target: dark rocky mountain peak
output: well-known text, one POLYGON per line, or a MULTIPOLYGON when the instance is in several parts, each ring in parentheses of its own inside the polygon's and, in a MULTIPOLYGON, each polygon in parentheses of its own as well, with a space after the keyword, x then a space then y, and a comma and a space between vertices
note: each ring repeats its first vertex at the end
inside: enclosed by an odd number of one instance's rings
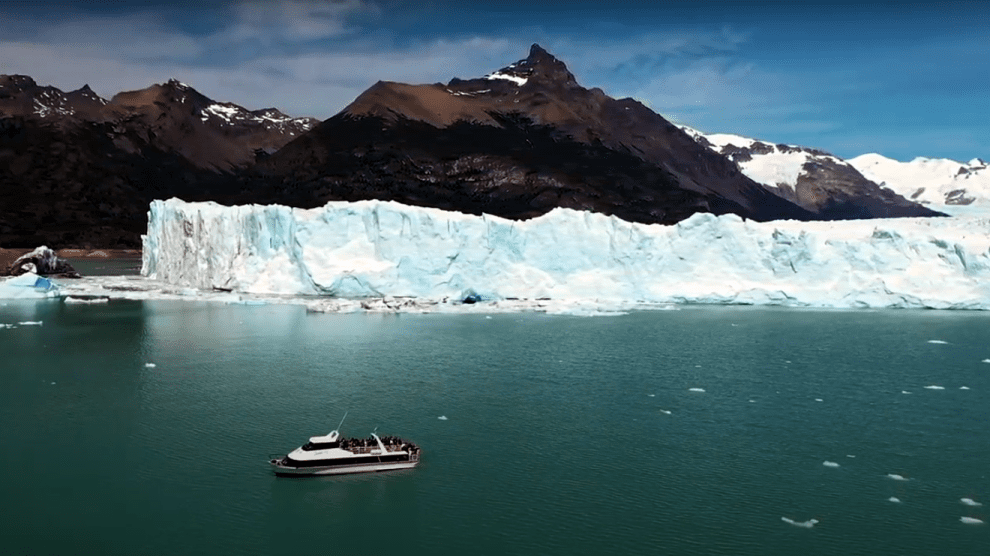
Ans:
POLYGON ((36 82, 31 77, 24 75, 12 75, 4 74, 0 76, 0 93, 12 94, 22 92, 26 90, 37 86, 36 82))
POLYGON ((576 79, 564 63, 537 44, 533 44, 527 58, 520 60, 486 76, 485 79, 504 79, 515 82, 521 86, 565 87, 578 86, 576 79))
POLYGON ((111 97, 110 104, 125 107, 131 109, 139 109, 156 105, 160 107, 167 105, 185 105, 186 109, 199 110, 216 103, 211 99, 203 95, 191 87, 175 79, 172 79, 163 84, 155 84, 143 89, 121 92, 111 97))
POLYGON ((69 92, 65 96, 74 107, 78 110, 82 109, 89 113, 97 110, 109 103, 93 91, 87 83, 84 86, 74 91, 69 92))

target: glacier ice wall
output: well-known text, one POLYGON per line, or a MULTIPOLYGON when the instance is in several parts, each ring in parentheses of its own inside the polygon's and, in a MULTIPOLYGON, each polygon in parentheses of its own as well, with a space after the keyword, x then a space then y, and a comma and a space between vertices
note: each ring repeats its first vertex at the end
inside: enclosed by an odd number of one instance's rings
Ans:
POLYGON ((673 226, 635 224, 599 214, 560 209, 527 221, 513 221, 491 216, 476 216, 381 201, 333 202, 316 209, 297 209, 280 206, 221 206, 214 203, 189 203, 174 199, 151 203, 147 235, 143 236, 143 275, 177 285, 255 293, 331 295, 340 297, 405 296, 434 299, 471 293, 498 298, 542 298, 608 301, 771 304, 828 307, 916 307, 990 309, 990 218, 913 218, 832 222, 751 222, 732 215, 697 214, 673 226))

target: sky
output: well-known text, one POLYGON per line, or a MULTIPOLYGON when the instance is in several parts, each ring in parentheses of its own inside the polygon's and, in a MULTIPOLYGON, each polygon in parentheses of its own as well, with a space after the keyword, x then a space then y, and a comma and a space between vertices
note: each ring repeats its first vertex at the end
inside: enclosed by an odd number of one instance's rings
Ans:
POLYGON ((599 87, 614 98, 634 97, 670 120, 709 133, 733 133, 767 141, 821 148, 846 159, 872 151, 904 162, 919 157, 990 160, 990 2, 709 1, 584 1, 556 2, 501 0, 497 2, 352 0, 178 1, 6 1, 0 4, 0 74, 24 74, 68 92, 87 84, 104 97, 177 78, 217 101, 230 101, 251 109, 274 106, 293 116, 332 117, 377 80, 428 83, 483 76, 525 57, 536 42, 565 63, 583 87, 599 87))

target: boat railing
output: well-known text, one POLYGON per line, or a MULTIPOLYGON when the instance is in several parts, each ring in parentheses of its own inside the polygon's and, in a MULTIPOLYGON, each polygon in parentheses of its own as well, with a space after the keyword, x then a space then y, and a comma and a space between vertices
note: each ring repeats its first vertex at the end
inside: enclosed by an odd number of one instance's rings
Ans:
MULTIPOLYGON (((346 450, 356 454, 369 454, 373 452, 380 452, 380 448, 377 446, 349 446, 346 450)), ((386 445, 386 453, 390 453, 408 450, 408 446, 390 445, 386 445)))

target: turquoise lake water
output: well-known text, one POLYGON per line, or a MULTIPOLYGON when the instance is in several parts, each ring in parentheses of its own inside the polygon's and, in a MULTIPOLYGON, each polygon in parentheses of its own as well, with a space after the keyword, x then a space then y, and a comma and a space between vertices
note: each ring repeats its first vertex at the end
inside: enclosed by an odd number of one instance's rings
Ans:
POLYGON ((0 500, 0 555, 327 554, 392 550, 410 554, 985 555, 990 553, 989 525, 962 523, 964 517, 990 522, 990 352, 990 314, 937 311, 825 311, 736 307, 695 307, 594 318, 524 314, 470 315, 310 315, 301 307, 116 300, 104 305, 67 305, 57 301, 0 302, 0 344, 0 500), (335 427, 345 411, 344 435, 366 437, 371 430, 411 438, 423 448, 423 463, 412 471, 306 479, 276 478, 266 464, 269 454, 284 453, 335 427), (782 521, 818 521, 810 529, 782 521))

